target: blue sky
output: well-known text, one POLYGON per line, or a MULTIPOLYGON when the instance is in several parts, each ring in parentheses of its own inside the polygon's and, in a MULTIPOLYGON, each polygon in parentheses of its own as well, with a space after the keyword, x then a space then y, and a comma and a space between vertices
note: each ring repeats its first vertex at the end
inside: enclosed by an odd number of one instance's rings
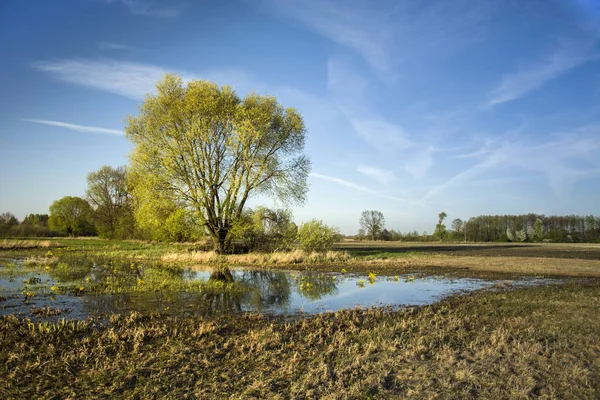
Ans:
POLYGON ((384 212, 388 229, 433 231, 439 211, 446 211, 449 220, 485 214, 600 214, 600 1, 589 0, 323 1, 249 1, 58 0, 50 1, 4 0, 0 6, 0 143, 0 212, 10 211, 22 219, 27 213, 46 213, 51 202, 66 195, 84 196, 87 174, 105 165, 125 165, 131 146, 122 134, 126 115, 135 113, 144 96, 165 72, 176 72, 186 79, 206 79, 233 86, 242 95, 251 91, 275 95, 283 105, 297 108, 303 114, 309 133, 305 152, 313 162, 308 201, 293 211, 298 222, 317 217, 349 234, 356 233, 361 210, 374 209, 384 212))

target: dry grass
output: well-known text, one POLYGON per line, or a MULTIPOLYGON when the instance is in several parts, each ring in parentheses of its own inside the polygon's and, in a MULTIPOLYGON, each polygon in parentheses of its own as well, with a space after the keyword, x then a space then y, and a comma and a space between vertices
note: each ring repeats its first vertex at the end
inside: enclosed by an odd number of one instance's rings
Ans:
POLYGON ((309 253, 299 250, 289 252, 259 253, 238 254, 230 255, 220 255, 213 251, 203 252, 203 251, 183 253, 169 253, 162 256, 160 261, 167 262, 178 262, 204 264, 221 263, 236 265, 270 265, 274 264, 281 265, 347 262, 350 258, 347 252, 331 251, 324 253, 313 252, 309 253))
POLYGON ((456 296, 433 305, 396 311, 383 309, 342 311, 291 321, 248 315, 210 319, 179 319, 135 314, 113 317, 109 325, 99 325, 93 321, 56 324, 41 323, 33 324, 10 317, 0 318, 0 398, 263 398, 328 399, 405 398, 507 399, 511 398, 596 399, 600 394, 600 319, 594 317, 600 310, 600 283, 596 281, 586 285, 573 284, 522 289, 505 292, 482 292, 467 296, 456 296))
POLYGON ((48 240, 32 240, 10 239, 4 239, 0 241, 0 249, 12 250, 17 249, 27 249, 46 248, 50 248, 61 247, 58 243, 48 240))
POLYGON ((464 269, 476 272, 507 273, 521 275, 530 275, 588 277, 600 277, 600 260, 571 259, 536 257, 500 257, 478 256, 461 256, 439 255, 432 254, 392 259, 363 261, 358 259, 352 261, 360 266, 398 268, 411 270, 416 269, 425 269, 433 267, 448 269, 464 269))

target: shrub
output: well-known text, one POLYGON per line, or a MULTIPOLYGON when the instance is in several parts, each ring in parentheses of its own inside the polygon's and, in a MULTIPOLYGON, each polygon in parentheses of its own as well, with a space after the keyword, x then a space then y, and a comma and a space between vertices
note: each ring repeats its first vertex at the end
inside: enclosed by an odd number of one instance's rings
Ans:
POLYGON ((308 252, 325 252, 331 249, 333 244, 339 236, 339 230, 334 227, 329 227, 319 220, 314 219, 305 223, 304 223, 299 227, 297 236, 301 249, 308 252))

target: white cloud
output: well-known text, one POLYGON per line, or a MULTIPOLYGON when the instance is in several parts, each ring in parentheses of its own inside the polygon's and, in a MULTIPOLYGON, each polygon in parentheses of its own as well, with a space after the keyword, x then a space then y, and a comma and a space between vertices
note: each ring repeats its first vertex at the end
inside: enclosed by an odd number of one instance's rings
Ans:
POLYGON ((354 183, 340 178, 330 176, 317 173, 311 173, 310 176, 318 179, 325 180, 331 182, 362 192, 384 198, 397 201, 404 201, 406 199, 388 195, 360 185, 354 183))
POLYGON ((318 34, 351 50, 360 55, 379 78, 389 83, 394 82, 400 72, 398 68, 403 62, 419 59, 423 56, 436 57, 458 49, 483 37, 484 24, 495 8, 494 1, 486 1, 456 0, 452 2, 444 0, 427 2, 423 4, 405 0, 388 3, 378 3, 375 8, 370 1, 300 0, 281 1, 275 0, 262 0, 263 8, 271 13, 279 13, 300 22, 318 34))
POLYGON ((224 69, 216 71, 211 71, 201 74, 195 74, 190 72, 164 68, 156 65, 115 60, 111 59, 92 60, 88 59, 69 59, 65 60, 37 62, 33 64, 34 68, 46 72, 63 81, 120 95, 137 100, 142 100, 146 94, 151 93, 154 89, 156 82, 163 78, 166 73, 178 73, 184 80, 205 79, 215 81, 222 84, 230 84, 243 92, 253 87, 252 82, 244 72, 233 69, 224 69))
POLYGON ((80 132, 89 133, 105 134, 118 135, 123 135, 123 130, 109 129, 100 127, 80 125, 57 121, 40 119, 32 119, 28 118, 23 120, 34 123, 53 126, 60 127, 80 132))
POLYGON ((116 3, 120 3, 127 8, 127 9, 131 14, 139 16, 159 17, 166 18, 172 18, 178 16, 183 10, 183 4, 173 4, 173 2, 150 0, 101 0, 108 4, 116 3))
POLYGON ((521 138, 501 138, 494 140, 487 140, 481 148, 472 152, 469 156, 481 160, 477 163, 456 174, 445 182, 433 187, 424 195, 423 200, 429 200, 438 197, 443 193, 457 187, 461 187, 471 183, 477 178, 484 181, 502 179, 507 174, 532 177, 545 177, 547 185, 551 188, 556 197, 563 197, 568 195, 570 185, 577 180, 600 173, 600 166, 598 162, 600 155, 600 126, 594 125, 576 129, 565 134, 553 135, 553 139, 541 144, 537 140, 530 140, 524 133, 521 138), (523 172, 531 173, 524 176, 523 172))
POLYGON ((102 41, 98 43, 98 47, 100 50, 113 51, 133 51, 138 50, 138 48, 131 46, 118 43, 102 41))
POLYGON ((382 185, 388 185, 392 183, 395 179, 393 171, 385 170, 375 167, 361 164, 357 167, 357 171, 378 182, 382 185))
POLYGON ((350 121, 358 134, 375 147, 384 152, 393 151, 399 149, 406 149, 414 145, 402 128, 395 124, 391 123, 380 117, 379 119, 362 119, 349 117, 350 121))
POLYGON ((505 76, 502 80, 489 94, 489 101, 488 105, 492 106, 520 98, 533 91, 541 87, 550 81, 585 63, 598 58, 598 54, 595 53, 593 45, 586 44, 584 46, 571 43, 565 43, 550 56, 540 63, 523 68, 515 73, 505 76))

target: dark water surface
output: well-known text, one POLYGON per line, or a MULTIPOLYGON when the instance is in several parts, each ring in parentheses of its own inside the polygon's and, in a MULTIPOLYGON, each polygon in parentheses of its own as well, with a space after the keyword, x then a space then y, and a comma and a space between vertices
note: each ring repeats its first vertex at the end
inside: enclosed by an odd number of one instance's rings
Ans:
MULTIPOLYGON (((209 281, 212 271, 175 270, 165 269, 159 265, 146 266, 105 260, 73 260, 50 267, 25 265, 23 260, 0 259, 0 315, 12 314, 37 320, 78 319, 101 315, 134 311, 197 316, 224 313, 255 312, 273 314, 317 313, 357 307, 421 305, 432 303, 446 296, 459 292, 467 292, 498 284, 498 281, 437 276, 402 275, 398 276, 369 276, 303 271, 262 270, 239 268, 231 268, 234 282, 241 283, 236 290, 188 290, 153 290, 151 286, 140 290, 139 285, 158 276, 171 283, 180 284, 209 281), (118 280, 117 293, 89 294, 88 285, 108 281, 113 283, 118 280), (71 290, 62 292, 56 288, 68 284, 71 290)), ((502 281, 504 285, 545 283, 549 280, 502 281)))

